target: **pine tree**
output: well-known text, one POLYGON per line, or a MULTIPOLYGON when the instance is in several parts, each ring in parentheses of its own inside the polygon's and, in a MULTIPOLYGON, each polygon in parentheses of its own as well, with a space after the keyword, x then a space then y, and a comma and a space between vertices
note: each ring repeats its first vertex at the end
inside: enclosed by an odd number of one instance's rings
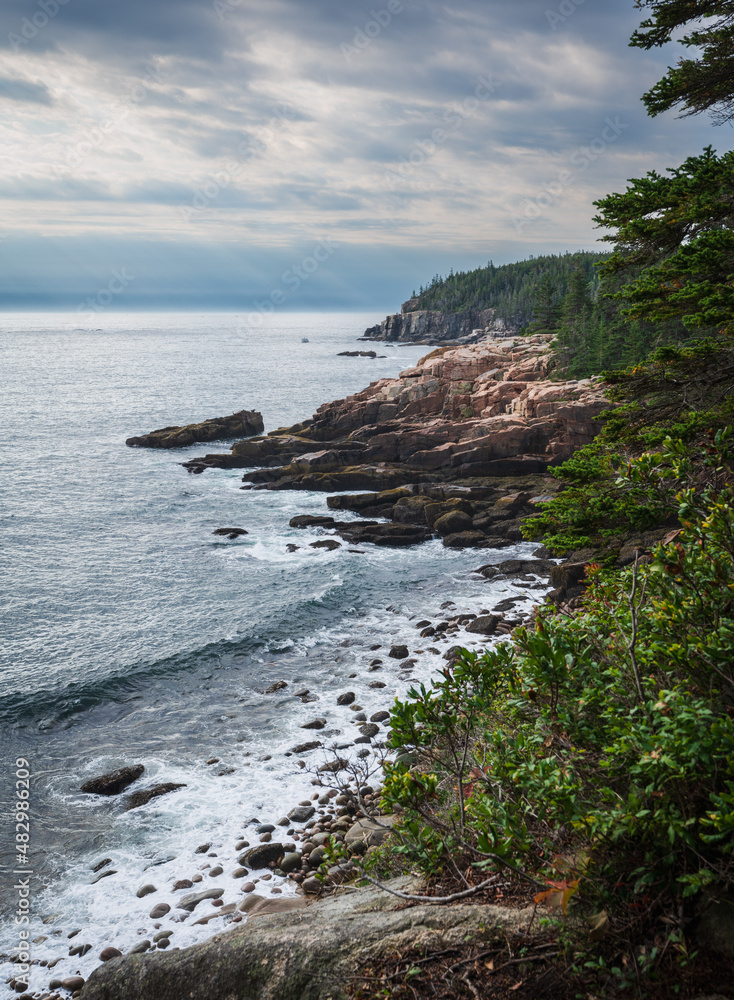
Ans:
POLYGON ((695 57, 680 59, 677 65, 669 68, 665 76, 642 97, 650 115, 655 116, 674 107, 681 107, 683 117, 709 111, 716 123, 720 124, 734 120, 734 2, 730 0, 637 0, 637 6, 649 8, 653 13, 632 36, 631 45, 647 50, 668 44, 682 27, 693 25, 693 29, 676 40, 686 47, 697 49, 695 57))

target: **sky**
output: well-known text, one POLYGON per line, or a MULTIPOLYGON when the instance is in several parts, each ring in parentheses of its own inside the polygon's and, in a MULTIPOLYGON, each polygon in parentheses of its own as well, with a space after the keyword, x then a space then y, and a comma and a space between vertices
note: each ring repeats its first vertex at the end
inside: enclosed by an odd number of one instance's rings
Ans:
POLYGON ((629 0, 394 0, 116 0, 4 0, 0 16, 0 308, 131 309, 328 309, 392 311, 436 273, 598 246, 593 201, 653 169, 663 171, 712 143, 720 152, 731 147, 732 133, 702 117, 680 121, 673 112, 650 120, 639 98, 681 54, 674 45, 648 54, 627 44, 642 15, 629 0))

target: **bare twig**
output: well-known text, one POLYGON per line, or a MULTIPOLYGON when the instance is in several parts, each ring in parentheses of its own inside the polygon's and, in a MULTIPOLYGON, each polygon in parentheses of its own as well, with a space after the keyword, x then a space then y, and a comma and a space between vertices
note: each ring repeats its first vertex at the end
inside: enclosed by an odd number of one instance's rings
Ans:
POLYGON ((380 889, 407 901, 438 905, 452 902, 473 896, 496 883, 500 875, 495 875, 479 885, 464 891, 441 897, 420 896, 414 894, 404 893, 392 888, 362 871, 362 877, 380 889))

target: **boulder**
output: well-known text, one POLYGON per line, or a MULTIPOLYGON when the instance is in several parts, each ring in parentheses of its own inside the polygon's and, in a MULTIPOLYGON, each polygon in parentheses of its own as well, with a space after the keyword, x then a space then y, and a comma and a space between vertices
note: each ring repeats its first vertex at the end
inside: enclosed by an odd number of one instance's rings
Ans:
POLYGON ((148 803, 152 799, 171 792, 187 785, 179 783, 164 783, 134 793, 129 796, 126 801, 125 806, 126 811, 143 806, 148 803))
POLYGON ((265 843, 249 849, 242 854, 238 859, 239 864, 251 870, 256 870, 267 867, 272 862, 276 863, 282 858, 285 853, 284 846, 280 843, 265 843))
POLYGON ((485 615, 477 618, 466 625, 466 631, 472 633, 487 636, 493 635, 496 631, 497 627, 500 623, 500 619, 493 615, 485 615))
POLYGON ((481 532, 469 530, 448 535, 443 538, 443 543, 446 547, 459 549, 464 548, 469 548, 482 545, 486 542, 486 536, 481 532))
POLYGON ((442 515, 435 522, 433 526, 436 532, 443 537, 452 535, 463 532, 470 532, 473 526, 472 517, 458 509, 442 515))
POLYGON ((123 767, 85 782, 80 789, 83 793, 110 796, 118 795, 137 779, 141 777, 145 770, 144 765, 138 764, 130 766, 123 767))
POLYGON ((298 806, 292 809, 288 814, 288 818, 291 822, 298 823, 306 823, 315 813, 315 807, 308 805, 310 806, 298 806))
POLYGON ((398 659, 402 660, 407 658, 409 655, 408 647, 403 645, 393 645, 389 651, 388 656, 394 659, 398 659))
MULTIPOLYGON (((474 943, 481 948, 498 946, 527 928, 533 908, 513 909, 489 905, 465 904, 443 907, 420 904, 408 907, 394 896, 373 888, 312 901, 304 899, 293 912, 249 912, 258 919, 182 951, 157 951, 128 957, 96 967, 84 988, 84 1000, 181 1000, 188 997, 225 1000, 325 1000, 343 995, 343 988, 335 984, 348 981, 364 966, 380 966, 387 957, 417 949, 422 953, 446 951, 474 943)), ((421 887, 414 879, 403 877, 388 883, 396 891, 415 892, 421 887)))

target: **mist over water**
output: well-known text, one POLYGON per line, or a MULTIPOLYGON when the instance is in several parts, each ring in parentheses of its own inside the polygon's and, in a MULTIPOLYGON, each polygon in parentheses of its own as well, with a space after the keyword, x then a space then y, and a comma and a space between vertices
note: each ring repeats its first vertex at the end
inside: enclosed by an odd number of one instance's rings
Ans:
MULTIPOLYGON (((443 661, 418 643, 415 621, 437 615, 446 599, 475 614, 508 594, 527 593, 528 606, 538 593, 472 576, 477 565, 531 552, 533 545, 482 554, 444 549, 438 540, 406 551, 364 546, 360 552, 313 550, 320 531, 291 529, 288 522, 296 513, 325 513, 325 493, 241 491, 241 469, 190 476, 179 463, 197 454, 229 450, 227 442, 168 452, 126 448, 125 438, 171 424, 189 423, 247 408, 263 412, 267 431, 308 418, 320 404, 358 391, 377 378, 394 376, 427 352, 426 346, 375 345, 385 359, 338 358, 378 316, 294 314, 270 317, 264 331, 242 335, 235 315, 101 315, 95 329, 76 329, 76 317, 26 314, 0 318, 0 359, 4 468, 1 487, 3 644, 0 650, 0 719, 6 775, 0 782, 2 816, 11 817, 12 767, 17 756, 28 757, 32 772, 33 933, 48 939, 34 946, 33 959, 62 959, 53 972, 89 974, 106 943, 128 951, 150 928, 150 901, 175 903, 170 884, 200 869, 196 848, 204 841, 217 853, 225 902, 237 901, 235 845, 252 817, 274 823, 311 789, 288 749, 311 735, 300 727, 315 715, 329 718, 324 745, 356 736, 351 711, 335 706, 338 693, 353 689, 367 714, 386 708, 416 680, 427 679, 443 661), (79 793, 82 781, 118 766, 140 762, 147 768, 141 785, 180 781, 186 787, 126 813, 119 798, 103 800, 79 793), (383 654, 394 641, 407 642, 417 663, 407 674, 383 654), (69 958, 67 934, 76 928, 93 949, 86 958, 69 958), (92 864, 110 857, 116 874, 93 885, 92 864), (211 534, 219 526, 244 527, 248 533, 234 542, 211 534), (136 891, 147 880, 159 886, 156 896, 138 900, 136 891), (307 686, 316 700, 306 706, 289 692, 307 686), (263 689, 282 679, 289 687, 267 696, 263 689), (385 659, 380 673, 366 673, 374 656, 385 659)), ((0 832, 0 863, 6 873, 15 865, 10 818, 0 832)), ((0 930, 0 964, 16 941, 6 898, 0 930)), ((177 947, 214 933, 217 928, 174 924, 177 947)), ((44 986, 50 973, 35 966, 31 985, 44 986)))

